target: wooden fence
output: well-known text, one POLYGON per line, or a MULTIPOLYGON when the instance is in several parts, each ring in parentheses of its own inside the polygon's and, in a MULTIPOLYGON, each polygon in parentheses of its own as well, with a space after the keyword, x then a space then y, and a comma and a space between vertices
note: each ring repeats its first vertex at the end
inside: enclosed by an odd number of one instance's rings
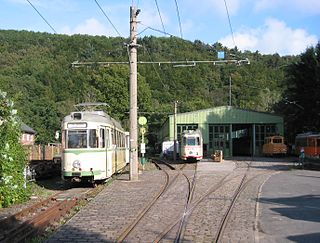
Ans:
POLYGON ((46 145, 26 145, 23 147, 27 150, 28 158, 29 161, 48 160, 52 160, 56 157, 59 157, 61 153, 61 144, 50 144, 46 145))

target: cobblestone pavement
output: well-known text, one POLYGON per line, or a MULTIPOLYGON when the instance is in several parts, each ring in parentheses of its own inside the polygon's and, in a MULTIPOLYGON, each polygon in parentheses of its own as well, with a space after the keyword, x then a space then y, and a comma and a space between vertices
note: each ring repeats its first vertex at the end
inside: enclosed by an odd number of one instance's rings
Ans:
POLYGON ((149 171, 139 175, 139 181, 135 182, 128 181, 128 175, 123 176, 104 189, 96 198, 89 203, 77 214, 68 222, 59 229, 47 242, 115 242, 117 238, 124 229, 128 223, 134 220, 137 213, 141 211, 158 192, 161 188, 164 182, 164 177, 161 171, 149 171))
MULTIPOLYGON (((187 217, 182 236, 182 242, 213 242, 222 218, 230 204, 235 191, 247 169, 249 162, 251 167, 248 173, 248 182, 239 197, 233 209, 220 242, 269 242, 268 234, 272 235, 273 228, 268 228, 265 223, 264 218, 273 213, 264 208, 262 204, 268 204, 264 196, 265 190, 260 191, 279 174, 286 174, 290 173, 291 164, 279 159, 262 159, 253 161, 250 157, 242 160, 230 160, 219 163, 206 161, 198 163, 196 178, 196 186, 192 202, 197 202, 207 192, 226 177, 225 182, 222 187, 212 192, 195 206, 191 204, 194 209, 187 217), (257 205, 257 196, 261 196, 257 205)), ((121 233, 136 217, 141 210, 158 194, 164 183, 164 176, 162 171, 145 171, 139 177, 139 181, 131 182, 125 177, 120 178, 107 187, 83 209, 53 235, 47 242, 115 242, 121 233)), ((182 216, 186 200, 187 190, 186 180, 180 175, 179 177, 147 213, 125 240, 125 242, 151 242, 173 223, 178 221, 182 216)), ((162 239, 162 242, 173 242, 177 238, 178 224, 162 239)), ((192 170, 185 172, 190 179, 194 175, 192 170)), ((269 184, 270 192, 276 188, 274 184, 269 184)), ((180 172, 172 171, 170 175, 180 172)))

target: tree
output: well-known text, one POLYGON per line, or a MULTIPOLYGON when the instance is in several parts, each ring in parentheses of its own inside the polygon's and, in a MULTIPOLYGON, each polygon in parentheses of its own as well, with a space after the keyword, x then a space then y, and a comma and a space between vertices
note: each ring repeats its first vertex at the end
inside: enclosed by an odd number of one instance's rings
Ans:
POLYGON ((25 198, 27 194, 24 184, 25 183, 23 174, 26 163, 26 157, 25 152, 20 142, 20 123, 16 114, 16 110, 13 109, 13 102, 6 97, 6 93, 0 90, 0 163, 0 207, 6 207, 25 198))
POLYGON ((286 94, 282 101, 279 105, 279 109, 282 109, 286 117, 288 134, 292 138, 298 133, 312 131, 316 132, 320 130, 320 101, 319 97, 320 91, 320 42, 315 47, 311 47, 306 50, 305 53, 301 54, 299 61, 293 64, 288 67, 287 89, 286 94))

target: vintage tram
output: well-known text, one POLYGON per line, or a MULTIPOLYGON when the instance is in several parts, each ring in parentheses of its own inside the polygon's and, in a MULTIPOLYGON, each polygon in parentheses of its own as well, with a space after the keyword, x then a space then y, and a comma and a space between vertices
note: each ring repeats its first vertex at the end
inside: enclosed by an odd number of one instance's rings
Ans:
POLYGON ((203 140, 201 132, 198 130, 186 130, 181 134, 180 151, 180 158, 183 160, 193 159, 196 160, 201 160, 203 157, 203 140))
POLYGON ((315 133, 310 132, 306 133, 302 133, 297 135, 295 139, 295 152, 298 156, 300 152, 302 148, 303 148, 305 156, 311 158, 319 158, 320 152, 320 133, 315 133))
POLYGON ((92 111, 81 111, 73 112, 62 120, 62 167, 61 165, 62 179, 74 182, 87 181, 93 183, 104 180, 123 169, 129 161, 129 133, 124 130, 120 123, 102 111, 92 111))
POLYGON ((282 136, 267 136, 269 137, 265 137, 263 147, 262 146, 262 151, 263 155, 268 156, 274 156, 281 155, 285 156, 287 153, 287 147, 284 142, 284 137, 282 136))

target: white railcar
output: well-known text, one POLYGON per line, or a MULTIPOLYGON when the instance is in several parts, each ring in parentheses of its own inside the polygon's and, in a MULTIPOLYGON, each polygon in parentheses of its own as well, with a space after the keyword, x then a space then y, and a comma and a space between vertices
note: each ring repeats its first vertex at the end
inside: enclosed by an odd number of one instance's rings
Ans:
POLYGON ((200 160, 203 158, 203 140, 201 132, 198 130, 185 130, 181 135, 181 140, 180 145, 181 143, 180 152, 180 158, 183 160, 191 159, 200 160))
POLYGON ((129 150, 128 141, 129 133, 124 131, 120 123, 102 111, 81 111, 73 112, 64 118, 62 124, 62 165, 61 167, 63 179, 75 182, 86 181, 93 183, 97 181, 104 180, 124 168, 129 161, 129 150))

